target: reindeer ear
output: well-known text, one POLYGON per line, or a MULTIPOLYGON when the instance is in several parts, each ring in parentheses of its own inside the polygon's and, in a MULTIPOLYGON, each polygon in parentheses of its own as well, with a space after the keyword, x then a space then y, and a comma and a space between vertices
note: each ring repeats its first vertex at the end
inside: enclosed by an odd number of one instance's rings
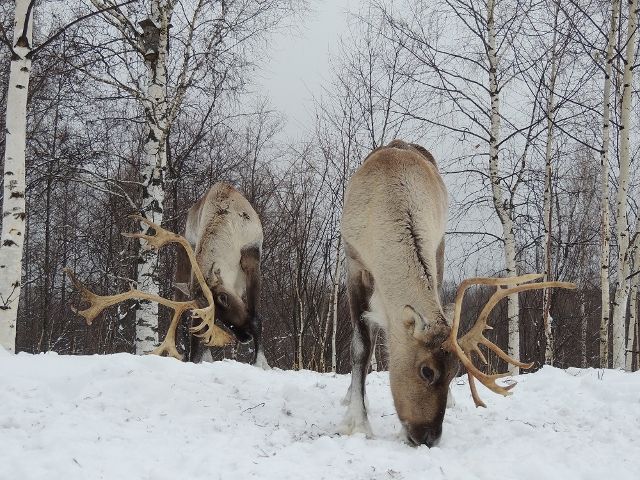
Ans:
POLYGON ((191 297, 190 289, 188 283, 180 282, 174 282, 173 286, 176 290, 180 292, 187 297, 191 297))
POLYGON ((427 337, 427 331, 426 333, 427 326, 422 316, 407 304, 403 309, 402 316, 402 320, 408 334, 411 335, 418 340, 425 341, 427 337))

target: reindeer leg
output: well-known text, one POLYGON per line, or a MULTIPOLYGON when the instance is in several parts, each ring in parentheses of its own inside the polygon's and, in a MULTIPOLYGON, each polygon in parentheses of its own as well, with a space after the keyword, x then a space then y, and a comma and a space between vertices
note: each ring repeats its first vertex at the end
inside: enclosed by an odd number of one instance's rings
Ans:
POLYGON ((249 322, 249 330, 253 339, 254 352, 251 364, 263 369, 270 369, 269 365, 264 354, 261 340, 262 334, 262 319, 258 313, 261 285, 261 272, 260 265, 261 255, 259 246, 252 245, 243 248, 241 254, 240 265, 245 275, 246 283, 246 297, 249 322))
POLYGON ((351 348, 351 360, 352 366, 351 383, 345 400, 348 406, 346 415, 340 428, 340 432, 345 434, 364 433, 369 437, 373 436, 368 419, 365 402, 365 382, 369 367, 372 351, 374 334, 377 333, 377 328, 369 326, 363 315, 369 309, 369 302, 373 289, 372 278, 370 274, 359 266, 359 262, 349 258, 348 273, 348 293, 353 329, 351 348))
MULTIPOLYGON (((189 334, 187 341, 189 352, 188 361, 195 363, 201 363, 205 352, 205 346, 199 338, 189 334)), ((188 319, 192 328, 194 323, 198 323, 192 319, 188 319)))

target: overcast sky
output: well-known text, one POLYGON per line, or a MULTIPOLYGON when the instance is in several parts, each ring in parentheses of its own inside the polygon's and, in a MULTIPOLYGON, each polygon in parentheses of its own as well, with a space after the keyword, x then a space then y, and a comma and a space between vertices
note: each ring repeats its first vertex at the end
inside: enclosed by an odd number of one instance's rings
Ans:
POLYGON ((358 5, 365 0, 309 0, 310 11, 303 16, 297 28, 275 36, 269 46, 270 56, 260 74, 261 78, 257 79, 257 91, 262 92, 269 98, 273 106, 286 116, 287 122, 284 133, 290 140, 296 140, 313 127, 313 96, 320 95, 322 82, 330 79, 327 71, 329 64, 329 53, 337 47, 340 36, 347 32, 348 12, 357 10, 358 5))

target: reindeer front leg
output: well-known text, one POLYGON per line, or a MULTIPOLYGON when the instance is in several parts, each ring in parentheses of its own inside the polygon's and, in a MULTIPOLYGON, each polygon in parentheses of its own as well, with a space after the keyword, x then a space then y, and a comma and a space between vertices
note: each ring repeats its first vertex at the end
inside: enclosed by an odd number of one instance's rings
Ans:
POLYGON ((261 273, 260 264, 261 256, 259 246, 251 246, 242 248, 240 264, 245 275, 246 283, 246 298, 248 315, 249 327, 253 340, 254 348, 254 353, 251 363, 261 368, 266 369, 270 368, 266 359, 261 342, 262 332, 262 319, 258 313, 261 285, 261 273))
POLYGON ((344 434, 363 433, 370 438, 373 434, 368 419, 365 402, 365 384, 371 357, 373 345, 373 339, 377 333, 379 327, 369 324, 364 318, 364 314, 369 308, 369 301, 373 290, 372 277, 367 271, 354 268, 355 260, 349 260, 348 283, 347 287, 353 328, 353 333, 351 345, 351 383, 344 401, 347 405, 347 412, 339 431, 344 434))

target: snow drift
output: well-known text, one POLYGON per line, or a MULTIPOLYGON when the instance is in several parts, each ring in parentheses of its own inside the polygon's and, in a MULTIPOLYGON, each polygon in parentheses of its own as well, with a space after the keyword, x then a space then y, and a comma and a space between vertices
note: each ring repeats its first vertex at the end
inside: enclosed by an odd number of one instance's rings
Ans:
POLYGON ((640 374, 608 370, 561 370, 547 367, 534 374, 520 376, 513 396, 502 398, 479 386, 488 409, 475 409, 463 378, 451 387, 457 404, 446 413, 441 444, 433 449, 407 446, 399 437, 400 428, 394 411, 386 373, 373 373, 367 378, 370 419, 376 438, 344 437, 335 434, 345 409, 340 403, 350 378, 306 371, 263 371, 248 365, 230 362, 195 365, 153 356, 138 357, 124 354, 86 357, 22 354, 0 358, 0 479, 190 479, 425 479, 637 479, 640 472, 640 374))

